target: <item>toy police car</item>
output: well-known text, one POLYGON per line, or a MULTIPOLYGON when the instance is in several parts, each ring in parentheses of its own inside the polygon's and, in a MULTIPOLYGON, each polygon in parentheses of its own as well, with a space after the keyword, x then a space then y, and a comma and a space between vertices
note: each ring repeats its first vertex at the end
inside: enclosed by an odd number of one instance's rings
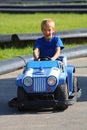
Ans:
POLYGON ((81 94, 81 90, 78 88, 78 84, 77 77, 74 76, 75 71, 75 67, 72 65, 67 65, 67 58, 64 56, 60 56, 58 60, 52 61, 48 59, 50 58, 43 59, 40 61, 29 61, 25 67, 23 73, 19 75, 16 79, 17 91, 17 97, 14 98, 9 101, 9 106, 12 107, 16 107, 20 110, 27 109, 48 108, 52 107, 50 108, 65 110, 68 106, 73 104, 79 98, 81 94))

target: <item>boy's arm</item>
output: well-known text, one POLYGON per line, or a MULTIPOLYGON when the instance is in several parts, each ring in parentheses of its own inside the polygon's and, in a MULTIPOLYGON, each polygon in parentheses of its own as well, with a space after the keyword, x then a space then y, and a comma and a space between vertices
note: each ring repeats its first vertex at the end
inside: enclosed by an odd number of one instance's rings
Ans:
POLYGON ((38 61, 39 55, 39 49, 37 48, 36 47, 33 51, 34 60, 38 61))
POLYGON ((59 57, 60 53, 60 47, 56 47, 55 53, 53 57, 51 57, 51 60, 55 60, 59 57))

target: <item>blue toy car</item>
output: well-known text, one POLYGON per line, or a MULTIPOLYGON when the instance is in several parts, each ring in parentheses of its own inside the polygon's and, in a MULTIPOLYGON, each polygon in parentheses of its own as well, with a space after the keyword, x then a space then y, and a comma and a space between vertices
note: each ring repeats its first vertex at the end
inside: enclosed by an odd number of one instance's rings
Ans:
POLYGON ((57 59, 59 60, 51 61, 49 57, 44 58, 43 57, 41 61, 29 61, 25 67, 23 73, 19 75, 16 79, 17 91, 17 97, 10 100, 9 102, 9 106, 12 107, 16 107, 20 110, 27 109, 48 108, 53 107, 51 108, 65 110, 68 106, 73 104, 79 98, 81 94, 81 90, 78 87, 78 83, 77 78, 78 77, 74 76, 75 71, 75 67, 72 65, 67 65, 67 59, 65 56, 61 56, 57 59))

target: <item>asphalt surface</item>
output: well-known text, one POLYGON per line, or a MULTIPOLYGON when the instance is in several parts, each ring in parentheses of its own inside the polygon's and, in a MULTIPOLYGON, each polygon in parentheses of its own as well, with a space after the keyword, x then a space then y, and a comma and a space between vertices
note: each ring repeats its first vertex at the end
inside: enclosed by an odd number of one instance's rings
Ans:
POLYGON ((64 130, 86 130, 87 128, 87 57, 81 57, 83 58, 78 58, 70 60, 68 60, 68 64, 72 64, 75 65, 76 69, 76 71, 75 75, 77 76, 79 84, 79 86, 82 90, 82 95, 78 102, 71 106, 66 110, 61 112, 61 111, 54 112, 53 110, 31 111, 20 112, 16 109, 14 108, 10 108, 8 105, 8 100, 13 97, 16 96, 16 92, 15 79, 19 73, 22 73, 22 69, 20 70, 5 74, 1 75, 0 78, 0 130, 45 130, 43 129, 52 130, 59 130, 57 129, 64 130))

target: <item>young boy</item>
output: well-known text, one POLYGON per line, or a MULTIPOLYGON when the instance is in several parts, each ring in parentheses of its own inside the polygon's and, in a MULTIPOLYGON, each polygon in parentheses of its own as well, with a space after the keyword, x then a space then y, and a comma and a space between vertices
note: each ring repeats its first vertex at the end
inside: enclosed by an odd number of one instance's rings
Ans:
POLYGON ((53 19, 44 19, 41 23, 41 30, 43 34, 43 35, 42 37, 37 39, 34 45, 33 54, 34 58, 36 61, 40 61, 41 58, 50 57, 50 60, 55 60, 59 57, 60 53, 60 50, 64 48, 64 46, 60 38, 53 36, 54 28, 55 30, 55 25, 54 21, 51 20, 53 19))

